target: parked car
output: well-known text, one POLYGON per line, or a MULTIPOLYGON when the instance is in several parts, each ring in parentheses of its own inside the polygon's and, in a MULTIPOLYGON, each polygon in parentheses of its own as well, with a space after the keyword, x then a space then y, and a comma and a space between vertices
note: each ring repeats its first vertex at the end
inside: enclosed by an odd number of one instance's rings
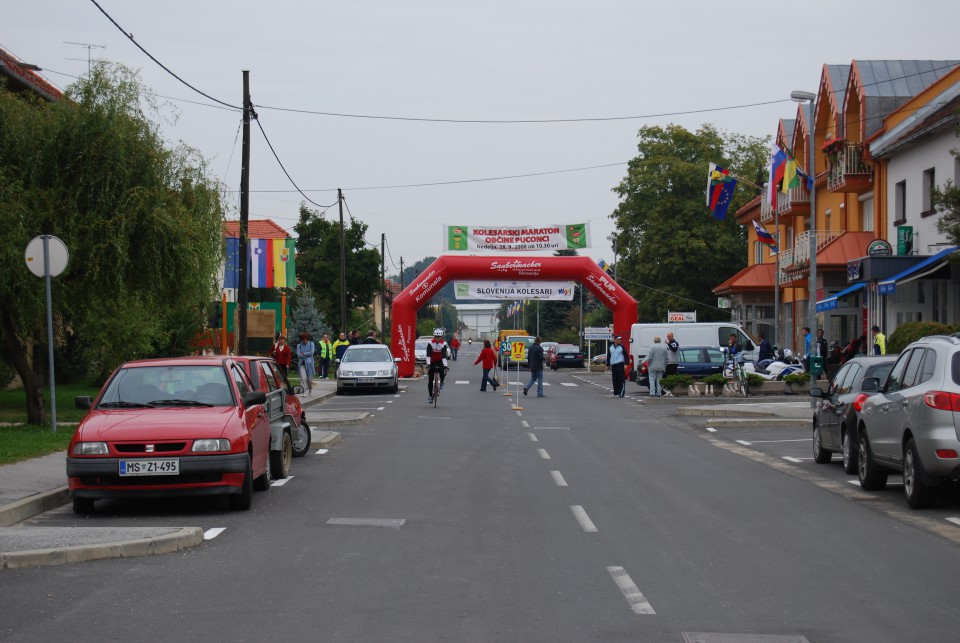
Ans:
POLYGON ((401 358, 394 358, 388 346, 380 344, 357 344, 347 348, 339 362, 336 393, 340 395, 348 391, 385 389, 393 394, 399 390, 398 368, 396 362, 401 358))
POLYGON ((291 458, 304 456, 311 445, 311 434, 302 405, 293 388, 273 359, 268 357, 252 357, 242 356, 233 358, 241 364, 250 378, 255 390, 263 391, 267 396, 268 412, 271 417, 271 444, 270 453, 271 477, 275 479, 288 477, 291 464, 291 458), (281 407, 275 410, 269 407, 274 403, 281 407), (273 402, 272 397, 279 398, 273 402))
POLYGON ((415 362, 426 362, 427 347, 431 340, 419 339, 415 341, 415 362))
POLYGON ((584 356, 582 351, 579 347, 568 344, 562 344, 555 347, 551 354, 549 364, 552 369, 557 370, 563 367, 580 368, 584 368, 584 356))
POLYGON ((544 351, 545 360, 549 361, 549 356, 552 350, 561 344, 559 342, 551 341, 541 341, 541 346, 544 351))
MULTIPOLYGON (((724 361, 724 354, 720 348, 712 346, 681 346, 679 352, 677 373, 699 378, 723 371, 724 361)), ((649 380, 648 363, 645 359, 641 364, 637 379, 637 384, 649 388, 649 380)))
POLYGON ((501 354, 504 358, 502 362, 505 368, 511 368, 516 371, 518 362, 521 368, 529 368, 529 363, 528 358, 530 347, 534 344, 535 340, 534 336, 524 335, 512 335, 506 337, 504 341, 511 346, 516 343, 524 343, 523 360, 514 360, 512 356, 512 350, 501 354))
POLYGON ((860 412, 865 401, 877 391, 877 382, 885 380, 897 358, 893 356, 858 356, 845 363, 837 372, 827 389, 811 388, 809 395, 818 398, 813 415, 813 456, 817 463, 825 464, 831 461, 833 453, 842 453, 844 470, 849 474, 857 473, 857 428, 860 412))
MULTIPOLYGON (((960 410, 960 339, 946 336, 929 336, 912 343, 900 354, 878 392, 864 403, 858 426, 858 471, 861 487, 867 491, 884 488, 890 471, 902 472, 905 498, 910 508, 921 508, 934 503, 939 487, 960 480, 960 440, 958 434, 957 414, 960 410)), ((874 386, 880 384, 879 378, 869 378, 874 386)))
POLYGON ((193 357, 185 358, 144 360, 125 363, 116 369, 94 401, 88 396, 75 398, 78 408, 90 409, 69 443, 66 470, 75 513, 92 513, 96 499, 227 495, 231 508, 245 510, 251 507, 253 489, 269 489, 269 462, 270 424, 264 409, 266 393, 255 390, 244 368, 235 360, 222 357, 193 357))

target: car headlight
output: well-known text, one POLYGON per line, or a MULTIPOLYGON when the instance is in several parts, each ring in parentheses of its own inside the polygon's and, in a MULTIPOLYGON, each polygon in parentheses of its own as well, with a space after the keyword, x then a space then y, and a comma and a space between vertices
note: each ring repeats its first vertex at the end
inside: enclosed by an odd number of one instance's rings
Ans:
POLYGON ((392 375, 392 371, 389 369, 385 370, 381 370, 377 372, 377 376, 380 377, 388 377, 392 375))
POLYGON ((200 439, 194 441, 191 451, 196 452, 207 452, 230 451, 230 444, 229 440, 223 439, 200 439))
POLYGON ((353 371, 341 368, 338 372, 338 375, 344 377, 353 377, 354 375, 353 371))
POLYGON ((108 454, 108 448, 106 442, 79 442, 74 445, 73 454, 76 455, 104 455, 108 454))

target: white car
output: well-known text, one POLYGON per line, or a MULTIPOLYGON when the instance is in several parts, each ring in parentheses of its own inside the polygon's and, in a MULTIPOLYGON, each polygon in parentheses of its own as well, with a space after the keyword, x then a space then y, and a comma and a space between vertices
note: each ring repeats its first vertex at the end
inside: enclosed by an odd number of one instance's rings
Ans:
POLYGON ((431 340, 419 339, 415 341, 415 362, 426 362, 427 351, 427 347, 431 340))
POLYGON ((397 361, 401 358, 394 358, 387 346, 380 344, 357 344, 347 348, 340 359, 337 374, 337 394, 340 395, 348 391, 385 389, 393 394, 399 390, 397 361))

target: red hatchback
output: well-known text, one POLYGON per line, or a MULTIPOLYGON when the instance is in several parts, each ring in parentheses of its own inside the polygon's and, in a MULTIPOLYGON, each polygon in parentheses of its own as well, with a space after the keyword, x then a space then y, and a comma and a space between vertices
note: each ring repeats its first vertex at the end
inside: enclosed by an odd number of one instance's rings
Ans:
POLYGON ((231 359, 220 356, 146 360, 125 363, 114 372, 94 402, 88 397, 77 397, 77 407, 91 409, 80 424, 69 445, 66 469, 75 513, 93 512, 95 499, 227 495, 232 509, 250 509, 254 487, 263 491, 269 488, 269 468, 270 424, 263 405, 267 395, 256 390, 243 367, 231 359))

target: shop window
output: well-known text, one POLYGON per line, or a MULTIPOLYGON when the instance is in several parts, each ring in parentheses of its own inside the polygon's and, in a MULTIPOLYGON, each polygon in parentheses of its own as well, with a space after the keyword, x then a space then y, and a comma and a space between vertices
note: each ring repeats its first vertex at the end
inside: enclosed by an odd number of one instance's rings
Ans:
POLYGON ((874 231, 874 202, 872 194, 860 198, 860 206, 862 231, 869 232, 874 231))

